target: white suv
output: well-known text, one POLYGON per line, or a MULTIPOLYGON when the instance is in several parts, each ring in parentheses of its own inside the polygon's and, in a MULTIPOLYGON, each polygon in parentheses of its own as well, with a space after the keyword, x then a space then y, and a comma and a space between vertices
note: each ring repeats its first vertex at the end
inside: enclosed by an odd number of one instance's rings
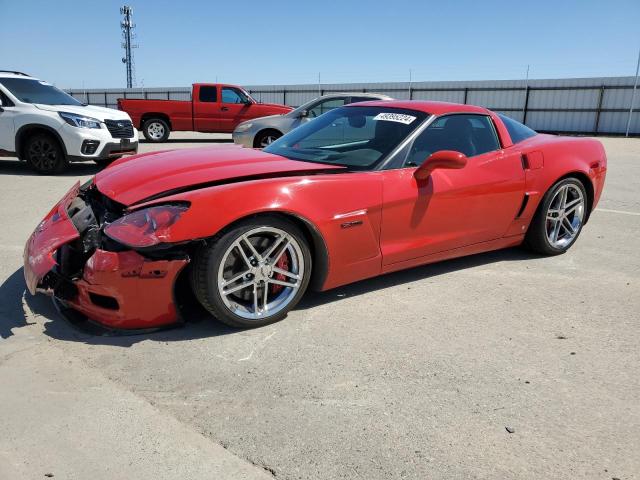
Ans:
POLYGON ((16 156, 25 161, 39 173, 52 174, 62 172, 70 162, 91 160, 99 164, 106 164, 122 155, 135 154, 138 148, 138 133, 126 112, 107 108, 86 105, 48 83, 19 72, 0 71, 0 156, 16 156))

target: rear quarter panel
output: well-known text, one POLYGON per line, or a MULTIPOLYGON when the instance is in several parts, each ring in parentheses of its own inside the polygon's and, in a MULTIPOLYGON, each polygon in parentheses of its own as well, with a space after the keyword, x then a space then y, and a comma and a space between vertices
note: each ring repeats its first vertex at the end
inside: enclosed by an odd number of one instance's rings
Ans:
POLYGON ((595 208, 603 190, 607 166, 606 153, 600 141, 591 138, 571 137, 540 134, 511 147, 519 149, 524 156, 526 165, 526 191, 529 195, 530 200, 521 218, 530 219, 533 215, 545 193, 560 179, 569 175, 574 174, 586 181, 590 204, 590 211, 595 208))
POLYGON ((322 238, 328 254, 328 270, 322 289, 330 288, 364 278, 378 275, 381 270, 381 254, 379 245, 382 199, 382 176, 377 172, 358 172, 354 173, 326 174, 259 180, 221 185, 197 190, 164 198, 156 203, 181 200, 191 202, 191 207, 172 228, 170 242, 182 242, 212 237, 228 226, 243 218, 262 213, 279 213, 294 216, 311 226, 322 238), (343 226, 352 221, 354 226, 343 226))

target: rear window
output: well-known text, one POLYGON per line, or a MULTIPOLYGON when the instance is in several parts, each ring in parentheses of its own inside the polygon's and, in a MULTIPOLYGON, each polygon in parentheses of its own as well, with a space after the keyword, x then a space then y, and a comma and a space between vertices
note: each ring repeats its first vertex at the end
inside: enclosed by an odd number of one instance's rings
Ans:
POLYGON ((217 90, 215 86, 201 86, 199 93, 199 102, 217 102, 217 90))
POLYGON ((538 133, 521 123, 511 118, 501 114, 499 116, 503 122, 514 144, 518 143, 536 135, 538 133))

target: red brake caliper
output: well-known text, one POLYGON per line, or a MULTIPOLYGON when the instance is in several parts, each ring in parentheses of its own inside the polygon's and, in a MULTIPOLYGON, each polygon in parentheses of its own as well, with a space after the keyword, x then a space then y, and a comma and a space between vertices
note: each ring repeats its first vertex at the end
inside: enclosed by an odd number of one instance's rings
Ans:
MULTIPOLYGON (((286 250, 281 256, 275 266, 281 269, 288 271, 289 267, 289 261, 288 256, 286 250)), ((276 294, 280 292, 285 287, 281 285, 275 284, 271 284, 271 293, 276 294)), ((278 273, 273 278, 280 281, 286 281, 286 276, 282 274, 278 273)))

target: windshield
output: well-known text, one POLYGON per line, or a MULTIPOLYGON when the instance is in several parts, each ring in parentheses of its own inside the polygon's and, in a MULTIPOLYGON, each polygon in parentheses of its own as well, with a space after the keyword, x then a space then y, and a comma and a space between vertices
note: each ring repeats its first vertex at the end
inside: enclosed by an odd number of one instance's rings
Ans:
POLYGON ((283 156, 290 159, 345 166, 357 170, 370 170, 380 163, 383 159, 428 117, 427 113, 411 110, 386 107, 363 107, 351 106, 337 108, 298 128, 285 135, 264 149, 265 152, 283 156))
POLYGON ((81 106, 83 104, 66 93, 45 82, 33 79, 15 78, 0 78, 0 83, 5 87, 19 100, 26 103, 52 105, 68 105, 81 106))

